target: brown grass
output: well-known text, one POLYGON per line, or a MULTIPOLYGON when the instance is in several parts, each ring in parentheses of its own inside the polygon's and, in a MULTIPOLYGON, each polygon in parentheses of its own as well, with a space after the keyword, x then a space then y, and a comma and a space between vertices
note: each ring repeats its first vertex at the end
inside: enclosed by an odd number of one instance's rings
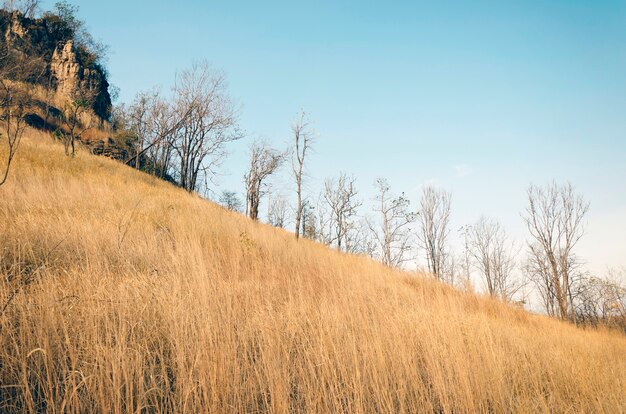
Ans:
POLYGON ((626 338, 614 332, 584 330, 443 286, 425 277, 391 271, 367 259, 343 255, 305 240, 297 242, 286 232, 261 225, 113 161, 80 153, 73 161, 63 156, 63 148, 34 133, 23 143, 9 183, 0 190, 0 306, 15 294, 0 319, 0 411, 23 412, 278 412, 378 412, 622 412, 626 410, 626 338))

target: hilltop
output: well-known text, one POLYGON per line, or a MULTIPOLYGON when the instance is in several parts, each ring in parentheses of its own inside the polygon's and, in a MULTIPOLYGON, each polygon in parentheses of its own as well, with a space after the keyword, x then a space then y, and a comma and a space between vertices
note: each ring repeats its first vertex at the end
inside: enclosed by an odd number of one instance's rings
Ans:
POLYGON ((2 9, 0 13, 0 45, 3 50, 13 50, 33 58, 41 58, 44 65, 42 73, 37 78, 35 83, 43 88, 49 88, 52 95, 47 102, 39 101, 40 106, 50 105, 53 112, 62 110, 53 104, 61 106, 79 89, 89 89, 95 91, 95 98, 91 106, 94 114, 102 122, 109 119, 112 106, 105 67, 99 61, 100 57, 86 44, 93 41, 78 40, 77 28, 73 27, 60 16, 48 13, 39 18, 28 18, 19 12, 8 12, 2 9))
POLYGON ((342 254, 307 240, 297 241, 285 231, 252 221, 172 185, 108 159, 81 152, 72 161, 63 155, 63 148, 42 132, 28 131, 16 160, 12 178, 0 191, 0 412, 17 412, 261 412, 621 412, 626 406, 626 337, 606 330, 586 330, 441 284, 424 275, 394 271, 364 257, 342 254))
POLYGON ((41 17, 30 18, 18 11, 0 10, 0 75, 3 87, 3 107, 9 105, 7 96, 20 96, 20 115, 29 126, 44 131, 52 132, 61 140, 67 140, 71 133, 93 153, 106 155, 122 160, 127 158, 130 147, 111 125, 113 108, 107 71, 104 64, 106 47, 93 39, 84 27, 84 23, 75 17, 76 9, 66 3, 58 3, 54 11, 43 13, 41 17), (78 134, 70 132, 73 125, 82 133, 78 134))

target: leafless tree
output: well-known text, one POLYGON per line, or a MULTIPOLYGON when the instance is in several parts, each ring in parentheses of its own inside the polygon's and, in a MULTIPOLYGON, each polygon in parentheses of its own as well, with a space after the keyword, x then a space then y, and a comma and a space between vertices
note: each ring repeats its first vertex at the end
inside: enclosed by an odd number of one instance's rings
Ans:
POLYGON ((319 236, 317 226, 317 217, 316 213, 315 208, 309 200, 305 200, 302 205, 302 236, 311 240, 318 240, 319 236))
POLYGON ((175 133, 186 119, 187 113, 180 114, 171 103, 161 97, 158 91, 137 94, 133 105, 123 115, 126 119, 124 128, 128 128, 133 135, 143 134, 143 143, 138 142, 136 152, 126 161, 126 165, 137 165, 138 159, 141 166, 142 156, 149 160, 149 172, 164 179, 170 172, 175 133))
POLYGON ((129 110, 126 104, 122 102, 112 106, 111 112, 110 123, 113 130, 118 132, 123 131, 130 129, 130 123, 129 110))
POLYGON ((419 228, 417 237, 419 246, 425 250, 429 272, 438 279, 443 281, 445 277, 444 271, 446 266, 449 229, 451 194, 443 190, 438 190, 431 186, 427 186, 423 188, 418 215, 418 222, 419 228))
POLYGON ((178 177, 180 186, 191 192, 197 189, 199 175, 214 174, 214 168, 218 166, 226 155, 226 144, 241 138, 242 134, 237 128, 236 110, 226 91, 226 78, 224 74, 211 68, 206 62, 195 64, 189 69, 182 72, 174 89, 175 93, 175 104, 178 120, 177 127, 174 133, 173 148, 177 156, 179 163, 178 177))
POLYGON ((292 132, 294 140, 294 146, 292 152, 292 170, 296 183, 297 202, 295 214, 295 231, 296 239, 300 238, 301 230, 301 223, 303 212, 302 184, 304 169, 305 158, 313 140, 313 133, 310 129, 310 124, 304 111, 302 111, 297 119, 292 125, 292 132))
POLYGON ((458 287, 468 291, 473 291, 473 285, 471 276, 472 270, 472 258, 470 244, 470 231, 473 227, 470 225, 465 225, 460 227, 458 231, 463 243, 462 250, 457 261, 459 269, 458 273, 458 277, 456 282, 458 287))
POLYGON ((330 243, 335 242, 338 250, 343 250, 349 252, 353 251, 355 244, 351 233, 355 229, 357 209, 362 203, 356 198, 357 192, 355 185, 355 178, 342 173, 338 179, 328 179, 325 181, 324 194, 324 198, 329 210, 330 215, 329 219, 332 224, 332 233, 329 235, 330 243))
POLYGON ((241 212, 243 205, 241 201, 235 192, 231 191, 224 190, 221 194, 219 200, 220 204, 227 209, 232 211, 241 212))
POLYGON ((368 220, 363 217, 355 217, 354 221, 350 225, 346 233, 345 251, 349 253, 363 255, 374 258, 376 253, 376 247, 372 238, 368 220))
POLYGON ((333 224, 331 210, 326 200, 325 191, 321 191, 318 196, 314 206, 310 209, 314 209, 314 214, 309 213, 310 216, 314 216, 310 219, 314 222, 314 226, 316 230, 315 239, 316 240, 321 243, 328 246, 332 244, 333 240, 333 224))
POLYGON ((65 154, 74 158, 76 150, 75 142, 81 140, 85 132, 91 128, 92 117, 88 114, 98 93, 90 89, 78 86, 71 94, 70 99, 64 104, 63 123, 66 129, 61 132, 65 147, 65 154))
POLYGON ((3 5, 3 9, 9 12, 17 11, 22 14, 26 17, 31 19, 34 18, 38 11, 41 1, 39 0, 4 0, 3 5))
POLYGON ((523 285, 519 280, 514 279, 515 260, 514 247, 501 223, 497 220, 481 217, 476 224, 468 227, 468 250, 474 266, 479 272, 485 283, 490 296, 499 298, 505 301, 510 301, 523 285))
POLYGON ((378 178, 375 183, 378 193, 374 201, 374 211, 379 215, 379 219, 377 223, 369 222, 368 225, 373 237, 377 257, 387 266, 392 267, 399 267, 412 258, 407 255, 412 248, 411 241, 411 230, 410 226, 415 222, 416 214, 409 211, 410 201, 402 194, 399 196, 394 196, 386 179, 382 178, 378 178))
POLYGON ((286 199, 280 194, 275 194, 268 202, 268 220, 269 224, 279 228, 284 228, 286 224, 287 218, 288 213, 290 208, 288 203, 286 199))
POLYGON ((250 149, 250 155, 249 168, 244 177, 247 192, 246 197, 246 214, 254 220, 258 219, 260 201, 265 192, 264 186, 264 181, 280 167, 285 157, 284 153, 274 149, 263 143, 255 142, 250 149))
POLYGON ((150 142, 143 149, 152 165, 152 170, 153 174, 163 179, 173 174, 171 172, 173 160, 175 133, 180 125, 185 121, 186 113, 180 114, 165 100, 161 98, 157 98, 153 103, 150 117, 152 129, 150 142))
POLYGON ((0 42, 0 119, 2 123, 2 130, 0 130, 0 145, 6 145, 6 152, 0 162, 0 187, 7 181, 12 162, 16 154, 26 127, 25 116, 32 103, 32 96, 27 89, 29 84, 37 81, 43 74, 45 66, 42 59, 35 57, 30 57, 14 50, 5 42, 0 42))
POLYGON ((130 128, 137 141, 135 145, 135 159, 134 163, 135 168, 140 169, 141 165, 141 159, 140 154, 142 154, 145 146, 150 144, 151 138, 153 139, 153 132, 155 128, 153 114, 156 108, 159 97, 156 91, 142 92, 138 93, 129 108, 129 114, 130 128))
POLYGON ((446 251, 444 257, 443 262, 440 273, 440 280, 449 284, 453 286, 457 286, 463 282, 463 263, 460 256, 455 255, 454 252, 446 251))
POLYGON ((542 247, 536 243, 529 243, 527 256, 523 268, 526 275, 536 288, 541 300, 546 313, 551 316, 557 316, 558 312, 556 303, 552 275, 550 269, 550 264, 546 257, 545 253, 542 247))
MULTIPOLYGON (((610 269, 608 273, 607 277, 588 277, 583 279, 576 287, 577 293, 574 305, 577 321, 584 323, 595 325, 602 323, 611 326, 615 326, 626 331, 626 289, 619 277, 615 277, 619 271, 615 269, 610 269)), ((626 270, 623 270, 624 274, 626 275, 626 270)))
POLYGON ((523 217, 531 236, 531 240, 528 245, 529 249, 529 262, 526 269, 544 297, 544 302, 548 313, 552 312, 562 319, 574 318, 572 305, 577 272, 580 262, 574 253, 574 248, 584 233, 583 222, 584 217, 588 210, 589 205, 581 195, 577 194, 571 184, 559 185, 553 183, 545 187, 530 186, 527 193, 528 199, 528 205, 523 217))

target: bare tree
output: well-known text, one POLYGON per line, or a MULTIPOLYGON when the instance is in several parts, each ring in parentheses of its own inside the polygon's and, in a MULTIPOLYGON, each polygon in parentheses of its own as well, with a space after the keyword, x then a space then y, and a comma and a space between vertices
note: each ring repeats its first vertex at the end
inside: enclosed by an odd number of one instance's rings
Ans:
POLYGON ((362 203, 356 199, 357 193, 355 185, 355 178, 342 173, 338 179, 328 179, 325 181, 324 194, 325 201, 329 209, 330 215, 329 219, 332 224, 332 232, 329 236, 330 243, 335 242, 338 250, 343 250, 347 252, 351 252, 355 245, 351 236, 351 232, 355 229, 357 209, 362 203))
POLYGON ((152 129, 149 143, 145 146, 143 151, 147 156, 152 166, 152 173, 160 178, 165 179, 172 175, 171 171, 172 167, 175 137, 174 133, 185 120, 186 114, 179 114, 168 102, 161 98, 157 97, 153 103, 150 116, 152 129))
POLYGON ((302 185, 305 157, 312 143, 313 137, 313 133, 310 129, 310 125, 305 113, 303 110, 296 121, 292 126, 292 132, 294 139, 294 147, 292 151, 292 170, 296 183, 297 202, 295 214, 295 231, 296 239, 300 238, 301 230, 301 223, 303 212, 302 185))
MULTIPOLYGON (((188 113, 179 114, 175 109, 172 104, 161 97, 159 92, 148 93, 148 98, 139 106, 147 105, 146 112, 141 114, 144 110, 137 111, 132 105, 124 116, 127 120, 127 128, 137 136, 139 132, 135 130, 140 126, 144 135, 144 140, 142 144, 138 143, 136 152, 126 161, 126 165, 137 165, 137 161, 145 157, 149 163, 149 172, 161 178, 166 178, 170 173, 175 133, 185 120, 188 113)), ((135 102, 143 101, 140 94, 135 98, 135 102)))
POLYGON ((481 217, 476 224, 468 227, 468 251, 474 266, 480 273, 485 283, 490 296, 499 298, 505 301, 511 301, 513 296, 523 285, 519 280, 515 280, 513 274, 515 263, 514 245, 510 241, 502 224, 497 220, 481 217))
POLYGON ((287 201, 281 194, 277 194, 268 201, 268 220, 269 224, 279 228, 284 228, 286 224, 287 218, 288 213, 290 208, 287 201))
POLYGON ((0 176, 0 186, 4 184, 8 178, 9 173, 12 162, 17 151, 26 125, 24 119, 24 115, 28 99, 28 97, 21 89, 16 89, 11 81, 3 77, 0 80, 1 93, 0 100, 0 106, 2 110, 3 131, 0 135, 0 144, 5 140, 7 148, 6 157, 1 165, 0 176))
POLYGON ((0 187, 7 181, 12 162, 16 154, 26 127, 25 116, 32 103, 32 95, 27 91, 29 83, 35 83, 42 75, 44 71, 43 59, 30 57, 14 50, 5 42, 0 42, 0 118, 2 126, 0 133, 0 145, 6 145, 6 153, 0 164, 0 187))
POLYGON ((419 226, 418 237, 418 243, 421 248, 425 250, 429 272, 435 276, 438 280, 444 280, 447 255, 447 242, 449 234, 450 207, 451 197, 450 193, 443 190, 438 190, 431 186, 425 186, 423 190, 418 213, 418 222, 419 226))
POLYGON ((75 142, 81 140, 85 132, 91 128, 92 115, 89 112, 94 102, 97 93, 89 88, 77 87, 71 94, 70 99, 64 104, 63 123, 66 130, 59 131, 63 139, 65 148, 65 155, 74 158, 76 150, 75 142))
POLYGON ((315 214, 309 214, 313 216, 314 226, 316 229, 315 240, 327 246, 331 245, 333 241, 333 227, 332 215, 329 204, 326 199, 325 191, 321 191, 318 196, 314 208, 315 214))
POLYGON ((455 255, 454 253, 446 250, 443 262, 440 273, 440 280, 449 284, 453 286, 457 286, 461 282, 462 284, 463 270, 463 263, 460 256, 455 255))
POLYGON ((302 236, 311 240, 318 240, 317 218, 315 208, 309 200, 305 200, 302 204, 302 236))
POLYGON ((543 248, 536 243, 529 243, 527 255, 523 268, 524 271, 529 280, 534 284, 541 299, 544 309, 549 316, 557 316, 558 314, 555 297, 553 282, 550 269, 550 264, 545 255, 543 248))
POLYGON ((143 154, 144 146, 149 145, 154 127, 153 111, 155 110, 157 100, 159 99, 157 91, 151 91, 149 92, 142 92, 138 93, 129 108, 129 114, 130 128, 137 141, 135 144, 135 156, 134 165, 136 169, 140 169, 141 165, 141 158, 140 154, 143 154))
POLYGON ((243 206, 242 202, 235 192, 231 191, 224 190, 221 194, 219 199, 219 203, 225 208, 232 211, 241 212, 243 206))
POLYGON ((178 178, 180 186, 190 192, 197 189, 198 179, 201 174, 205 175, 214 173, 214 168, 218 166, 226 155, 225 145, 242 137, 236 126, 237 121, 235 107, 226 92, 226 76, 222 73, 214 70, 205 62, 193 64, 190 69, 183 71, 174 89, 175 93, 175 107, 180 120, 174 133, 173 146, 179 162, 178 178))
MULTIPOLYGON (((367 219, 363 217, 358 217, 355 212, 355 218, 350 224, 345 234, 346 241, 345 244, 345 251, 349 253, 356 254, 365 255, 374 259, 376 248, 371 236, 371 231, 367 219)), ((359 201, 359 207, 361 204, 359 201)))
POLYGON ((263 185, 265 180, 278 169, 284 160, 285 154, 268 146, 266 143, 254 142, 250 149, 250 158, 248 171, 244 177, 247 192, 246 199, 246 214, 254 220, 258 219, 260 201, 265 192, 263 185))
POLYGON ((38 14, 40 7, 41 0, 23 0, 23 14, 28 18, 33 19, 38 14))
POLYGON ((462 251, 457 261, 459 269, 459 274, 457 280, 457 286, 465 290, 470 291, 474 290, 471 278, 472 268, 472 259, 470 243, 470 231, 473 227, 470 225, 465 225, 460 227, 458 231, 463 241, 462 251))
POLYGON ((390 187, 386 179, 382 178, 378 178, 375 183, 378 193, 375 199, 374 210, 378 214, 380 219, 377 224, 369 222, 369 227, 374 240, 375 247, 378 257, 386 266, 393 267, 399 267, 412 258, 406 255, 412 249, 411 240, 411 232, 410 225, 415 222, 416 214, 409 211, 410 200, 406 199, 403 192, 400 196, 392 196, 390 187))
POLYGON ((580 262, 574 253, 574 249, 577 243, 584 234, 583 219, 588 210, 589 205, 581 195, 575 193, 574 187, 570 184, 560 185, 553 183, 545 187, 530 186, 527 193, 528 197, 528 205, 523 216, 531 237, 529 244, 529 262, 527 270, 544 296, 544 302, 547 312, 555 314, 562 319, 573 318, 573 301, 575 277, 580 262))
POLYGON ((31 19, 34 18, 38 11, 41 1, 39 0, 4 0, 3 5, 3 9, 9 12, 13 12, 16 11, 22 14, 26 17, 31 19))
MULTIPOLYGON (((614 326, 626 331, 626 288, 622 284, 619 277, 616 277, 619 272, 617 269, 609 269, 607 277, 588 277, 583 279, 576 287, 577 293, 574 305, 577 321, 584 323, 595 325, 602 323, 610 326, 614 326)), ((626 268, 621 272, 626 276, 626 268)))

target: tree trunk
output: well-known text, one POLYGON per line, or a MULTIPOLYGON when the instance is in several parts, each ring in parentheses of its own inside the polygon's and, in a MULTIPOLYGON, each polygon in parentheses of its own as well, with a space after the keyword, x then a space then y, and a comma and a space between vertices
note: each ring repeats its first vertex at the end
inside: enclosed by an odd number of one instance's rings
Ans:
POLYGON ((300 233, 302 213, 301 189, 301 179, 302 178, 298 177, 297 190, 297 205, 295 221, 295 231, 296 239, 299 239, 300 233))

